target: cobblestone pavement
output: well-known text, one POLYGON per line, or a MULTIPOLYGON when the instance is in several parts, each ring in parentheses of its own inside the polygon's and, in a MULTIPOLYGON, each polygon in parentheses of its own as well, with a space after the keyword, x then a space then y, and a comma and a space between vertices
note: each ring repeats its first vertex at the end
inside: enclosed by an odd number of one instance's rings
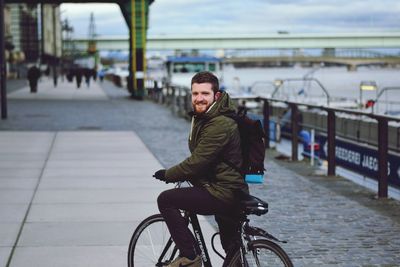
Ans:
MULTIPOLYGON (((296 163, 276 160, 277 151, 268 151, 266 180, 264 184, 251 186, 251 192, 267 201, 270 206, 270 212, 265 216, 251 218, 253 224, 264 228, 277 237, 289 243, 281 245, 289 254, 297 266, 400 266, 400 202, 392 200, 379 200, 375 198, 376 194, 339 177, 326 177, 317 175, 315 171, 302 162, 296 163)), ((187 141, 189 122, 174 116, 167 108, 148 101, 137 101, 131 100, 125 90, 116 87, 106 81, 102 85, 110 100, 98 101, 45 101, 9 100, 9 120, 0 122, 0 130, 38 131, 43 130, 49 131, 104 130, 110 131, 131 130, 136 132, 164 166, 169 167, 188 156, 187 141)))

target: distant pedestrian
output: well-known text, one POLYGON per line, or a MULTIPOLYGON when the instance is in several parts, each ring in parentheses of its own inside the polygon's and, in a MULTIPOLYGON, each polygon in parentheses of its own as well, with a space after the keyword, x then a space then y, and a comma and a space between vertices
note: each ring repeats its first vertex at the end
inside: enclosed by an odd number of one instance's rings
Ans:
POLYGON ((82 80, 83 70, 82 68, 78 68, 75 70, 75 74, 77 86, 78 90, 80 88, 82 80))
POLYGON ((37 89, 38 81, 41 75, 40 69, 35 65, 32 65, 28 70, 27 77, 29 81, 30 91, 32 93, 36 93, 37 91, 37 89))
POLYGON ((74 77, 75 73, 74 69, 70 68, 67 70, 66 77, 67 81, 69 82, 73 82, 74 77))
POLYGON ((51 67, 47 66, 44 72, 45 75, 48 76, 49 76, 51 71, 50 72, 50 68, 51 67))
POLYGON ((96 69, 91 69, 90 72, 91 70, 91 74, 92 76, 94 81, 98 80, 97 79, 97 73, 96 69))
POLYGON ((57 87, 58 81, 58 73, 57 66, 53 66, 53 74, 52 72, 53 76, 53 81, 54 87, 57 87))
POLYGON ((98 71, 98 75, 101 82, 103 82, 105 74, 104 70, 102 69, 101 69, 98 71))
POLYGON ((62 82, 64 82, 65 70, 63 65, 61 65, 60 72, 61 83, 62 82))
POLYGON ((90 80, 92 76, 91 70, 89 68, 85 68, 84 70, 83 68, 83 73, 85 78, 85 82, 88 88, 89 88, 90 84, 90 80))

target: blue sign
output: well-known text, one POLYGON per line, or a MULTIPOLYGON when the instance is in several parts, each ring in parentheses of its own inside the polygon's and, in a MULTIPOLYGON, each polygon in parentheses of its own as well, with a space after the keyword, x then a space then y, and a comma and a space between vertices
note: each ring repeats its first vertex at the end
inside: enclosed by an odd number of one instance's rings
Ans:
MULTIPOLYGON (((335 156, 337 165, 377 180, 378 174, 378 153, 377 149, 374 149, 369 146, 357 144, 353 142, 344 140, 336 137, 336 143, 335 156)), ((400 188, 400 156, 389 153, 388 156, 388 180, 389 184, 400 188)), ((327 137, 319 135, 315 137, 318 143, 319 142, 321 150, 320 153, 320 157, 327 160, 327 137)))

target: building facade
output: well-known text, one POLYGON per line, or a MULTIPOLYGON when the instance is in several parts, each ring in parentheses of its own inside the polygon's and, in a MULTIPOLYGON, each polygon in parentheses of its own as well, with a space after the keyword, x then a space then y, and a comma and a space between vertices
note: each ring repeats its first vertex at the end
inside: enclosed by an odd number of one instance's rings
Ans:
POLYGON ((7 73, 9 78, 24 77, 26 73, 26 66, 30 63, 39 63, 43 65, 53 65, 58 62, 62 55, 62 41, 61 28, 60 9, 58 4, 27 4, 22 3, 18 4, 6 4, 4 13, 7 69, 7 73))
POLYGON ((48 63, 58 62, 62 56, 62 30, 61 24, 60 9, 58 4, 46 4, 42 6, 41 14, 42 22, 41 34, 42 44, 42 61, 48 63))
POLYGON ((20 61, 35 62, 39 59, 39 40, 38 31, 39 27, 38 22, 38 12, 37 5, 19 4, 9 4, 8 7, 10 11, 10 28, 11 42, 14 48, 12 49, 13 61, 20 62, 20 61))

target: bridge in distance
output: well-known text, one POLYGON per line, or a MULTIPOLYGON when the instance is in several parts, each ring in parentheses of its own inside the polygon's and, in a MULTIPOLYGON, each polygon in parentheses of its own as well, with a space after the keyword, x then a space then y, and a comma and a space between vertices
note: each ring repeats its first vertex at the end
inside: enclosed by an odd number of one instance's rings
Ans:
MULTIPOLYGON (((319 48, 325 51, 323 56, 313 56, 297 54, 290 56, 285 55, 281 56, 270 56, 256 55, 244 56, 237 53, 230 57, 224 59, 224 63, 245 64, 250 62, 260 64, 264 63, 285 62, 305 62, 313 64, 326 63, 346 65, 351 71, 362 65, 378 64, 395 65, 400 64, 400 56, 389 56, 377 53, 356 53, 344 56, 340 53, 336 53, 335 49, 397 48, 400 48, 400 32, 391 32, 389 33, 352 33, 330 34, 280 34, 258 35, 241 35, 177 36, 151 36, 147 37, 147 50, 189 50, 193 49, 202 50, 218 50, 225 54, 223 50, 246 50, 269 49, 308 49, 319 48)), ((97 48, 101 51, 125 51, 129 49, 129 39, 125 36, 105 36, 96 38, 97 48)), ((65 40, 67 47, 72 48, 78 51, 86 51, 89 40, 86 38, 78 38, 70 40, 65 40)))
MULTIPOLYGON (((267 49, 326 48, 400 48, 400 32, 380 32, 378 33, 354 33, 310 34, 279 34, 257 35, 234 35, 174 36, 147 36, 147 49, 152 50, 200 49, 267 49)), ((128 36, 100 36, 96 39, 98 50, 129 50, 129 41, 128 36)), ((71 40, 64 40, 67 45, 73 44, 77 50, 85 51, 89 40, 86 38, 75 38, 71 40)))

